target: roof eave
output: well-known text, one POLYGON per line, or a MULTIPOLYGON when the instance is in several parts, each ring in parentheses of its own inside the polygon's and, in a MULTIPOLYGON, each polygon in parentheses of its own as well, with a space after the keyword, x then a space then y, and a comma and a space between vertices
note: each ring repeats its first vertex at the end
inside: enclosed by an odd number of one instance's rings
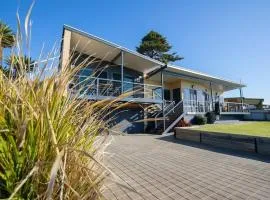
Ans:
MULTIPOLYGON (((161 66, 163 66, 166 64, 161 62, 144 55, 126 48, 119 45, 103 39, 94 35, 88 33, 68 25, 64 24, 63 27, 63 31, 66 30, 70 30, 68 31, 74 32, 89 38, 92 39, 102 42, 114 48, 116 48, 120 50, 134 55, 147 60, 161 66)), ((206 78, 210 79, 218 81, 222 81, 227 83, 231 85, 231 86, 235 88, 239 88, 246 87, 246 85, 245 84, 241 84, 228 80, 227 80, 213 76, 203 73, 192 70, 178 66, 172 65, 168 65, 168 68, 172 68, 178 70, 180 71, 178 72, 184 71, 190 73, 195 77, 198 76, 202 76, 206 78)))
POLYGON ((220 81, 227 82, 227 83, 232 85, 236 87, 236 88, 240 88, 247 87, 247 85, 245 84, 239 83, 232 81, 217 77, 213 76, 200 72, 192 70, 178 66, 172 65, 168 65, 168 68, 176 69, 177 70, 182 71, 193 74, 194 76, 198 75, 196 76, 203 76, 204 78, 208 78, 213 80, 213 82, 218 81, 220 81))
POLYGON ((105 43, 105 44, 123 51, 129 53, 147 60, 161 66, 165 65, 166 64, 161 62, 144 55, 126 48, 124 47, 109 41, 101 38, 97 36, 93 35, 78 29, 68 25, 64 24, 63 29, 65 30, 69 30, 69 31, 77 33, 89 38, 92 39, 105 43))

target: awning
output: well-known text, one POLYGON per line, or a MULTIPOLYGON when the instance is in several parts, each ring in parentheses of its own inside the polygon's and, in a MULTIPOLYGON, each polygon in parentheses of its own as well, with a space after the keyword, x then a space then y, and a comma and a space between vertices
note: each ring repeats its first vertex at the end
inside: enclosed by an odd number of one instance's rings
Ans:
POLYGON ((112 62, 118 65, 121 65, 121 50, 124 54, 124 66, 131 69, 134 69, 145 74, 149 73, 151 71, 164 65, 164 64, 158 61, 138 53, 130 50, 108 41, 98 37, 79 30, 69 26, 64 25, 64 29, 71 31, 71 47, 75 48, 76 51, 84 53, 88 55, 92 55, 97 58, 107 61, 112 62))
MULTIPOLYGON (((246 87, 246 85, 227 80, 209 75, 184 68, 176 66, 168 65, 168 66, 164 71, 164 82, 169 83, 173 83, 182 80, 190 81, 191 82, 198 83, 207 86, 209 86, 211 82, 211 84, 214 90, 226 92, 232 90, 244 87, 246 87)), ((153 76, 152 75, 151 80, 157 81, 160 81, 160 74, 157 74, 153 76)))

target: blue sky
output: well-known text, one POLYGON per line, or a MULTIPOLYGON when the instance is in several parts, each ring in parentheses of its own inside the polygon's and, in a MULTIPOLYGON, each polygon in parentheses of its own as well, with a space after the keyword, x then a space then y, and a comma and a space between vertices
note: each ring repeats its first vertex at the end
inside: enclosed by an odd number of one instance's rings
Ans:
MULTIPOLYGON (((162 1, 156 0, 151 1, 143 0, 130 1, 122 0, 109 1, 101 0, 97 1, 83 0, 70 1, 64 0, 36 0, 32 15, 33 26, 32 33, 32 50, 38 54, 44 42, 48 50, 52 47, 53 43, 61 39, 62 29, 63 24, 67 24, 132 49, 138 44, 142 36, 150 30, 155 30, 165 35, 173 46, 173 50, 186 58, 176 64, 196 70, 239 82, 241 80, 249 86, 244 89, 244 96, 265 98, 265 103, 270 104, 270 89, 269 85, 270 69, 270 1, 264 0, 253 1, 247 0, 212 0, 191 1, 171 0, 162 1)), ((15 30, 16 24, 15 14, 18 7, 20 15, 24 17, 32 1, 28 0, 19 1, 15 0, 1 2, 0 19, 11 25, 15 30)), ((237 90, 230 95, 240 95, 237 90)))

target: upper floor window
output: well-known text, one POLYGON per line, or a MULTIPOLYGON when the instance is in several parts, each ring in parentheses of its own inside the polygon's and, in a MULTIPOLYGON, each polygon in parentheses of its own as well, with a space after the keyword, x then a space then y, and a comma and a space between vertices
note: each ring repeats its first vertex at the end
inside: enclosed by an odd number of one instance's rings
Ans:
POLYGON ((82 76, 91 76, 92 74, 92 69, 88 68, 83 68, 79 71, 79 75, 82 76))

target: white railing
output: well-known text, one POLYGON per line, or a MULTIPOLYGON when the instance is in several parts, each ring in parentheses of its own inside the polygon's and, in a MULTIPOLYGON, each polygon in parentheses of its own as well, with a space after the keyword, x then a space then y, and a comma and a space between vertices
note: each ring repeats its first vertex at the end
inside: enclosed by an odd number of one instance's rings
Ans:
POLYGON ((183 101, 179 101, 174 107, 173 109, 168 112, 164 115, 165 122, 165 126, 164 129, 163 134, 165 134, 172 130, 172 128, 176 126, 176 125, 185 114, 183 107, 183 101))
MULTIPOLYGON (((176 115, 182 114, 183 110, 183 101, 178 101, 180 102, 176 103, 174 102, 175 101, 171 102, 168 106, 164 108, 164 112, 162 112, 162 109, 160 113, 156 115, 155 120, 155 128, 159 127, 158 126, 158 122, 164 123, 161 121, 165 120, 166 122, 165 117, 166 119, 169 115, 173 115, 178 114, 176 115), (158 115, 163 114, 165 115, 162 118, 162 120, 160 120, 160 116, 158 115)), ((166 127, 166 123, 165 121, 165 125, 166 127)))
MULTIPOLYGON (((72 86, 73 90, 81 92, 79 93, 81 94, 91 96, 97 96, 116 97, 122 94, 122 82, 119 80, 108 79, 83 76, 79 75, 81 76, 75 76, 72 86)), ((123 81, 123 93, 128 93, 127 96, 129 98, 140 98, 157 99, 161 99, 160 95, 157 89, 162 89, 162 87, 158 85, 145 84, 133 82, 123 81)))
POLYGON ((229 112, 249 112, 249 105, 244 103, 227 102, 226 102, 223 102, 221 105, 220 111, 224 113, 229 112))
POLYGON ((177 112, 175 111, 179 111, 178 107, 179 108, 180 105, 182 110, 183 106, 181 105, 183 105, 183 101, 179 101, 178 103, 174 104, 174 106, 170 109, 169 109, 164 113, 164 117, 165 117, 171 114, 177 112))
MULTIPOLYGON (((198 113, 205 113, 211 111, 215 111, 218 107, 216 109, 216 102, 213 102, 213 105, 211 101, 204 101, 188 100, 184 100, 184 108, 185 112, 198 113)), ((222 102, 219 106, 219 112, 224 113, 234 113, 245 112, 249 112, 249 105, 247 104, 242 103, 226 102, 222 102)))
POLYGON ((164 100, 165 104, 164 102, 164 112, 169 111, 169 110, 174 108, 175 104, 175 101, 172 101, 164 100))
POLYGON ((204 101, 188 100, 184 100, 183 103, 184 108, 185 112, 197 112, 195 113, 199 112, 203 113, 207 112, 212 111, 211 101, 204 101))

